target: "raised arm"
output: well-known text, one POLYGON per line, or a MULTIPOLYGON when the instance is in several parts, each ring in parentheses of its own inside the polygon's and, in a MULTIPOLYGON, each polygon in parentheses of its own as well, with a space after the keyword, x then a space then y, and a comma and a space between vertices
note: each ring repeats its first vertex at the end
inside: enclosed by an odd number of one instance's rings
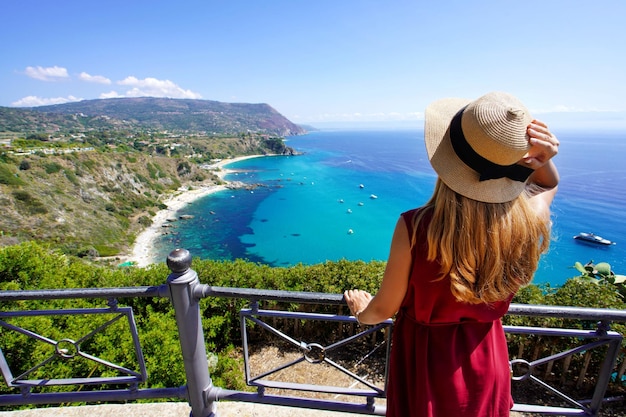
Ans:
POLYGON ((534 193, 531 199, 532 204, 539 210, 546 212, 549 216, 549 208, 555 196, 560 179, 558 171, 552 159, 558 153, 559 141, 550 131, 545 123, 534 119, 528 127, 528 132, 531 148, 519 163, 534 170, 528 179, 529 183, 539 187, 540 192, 534 193))

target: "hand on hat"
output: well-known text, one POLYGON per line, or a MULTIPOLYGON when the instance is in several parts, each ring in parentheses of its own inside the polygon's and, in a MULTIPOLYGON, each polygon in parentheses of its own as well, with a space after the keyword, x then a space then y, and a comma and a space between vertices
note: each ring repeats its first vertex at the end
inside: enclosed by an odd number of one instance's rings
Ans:
POLYGON ((535 170, 543 166, 558 153, 559 141, 549 130, 546 124, 537 120, 533 120, 527 129, 528 134, 530 138, 529 140, 531 147, 527 154, 520 160, 520 164, 535 170))

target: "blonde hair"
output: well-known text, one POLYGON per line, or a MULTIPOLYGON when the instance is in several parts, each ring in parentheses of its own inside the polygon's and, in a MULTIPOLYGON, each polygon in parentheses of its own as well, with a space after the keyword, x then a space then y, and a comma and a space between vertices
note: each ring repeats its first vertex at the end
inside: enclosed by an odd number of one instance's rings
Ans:
POLYGON ((507 299, 518 291, 520 287, 529 284, 538 264, 540 255, 548 249, 550 237, 550 221, 532 209, 525 192, 511 202, 499 203, 485 203, 467 198, 453 191, 438 178, 433 195, 430 200, 414 219, 413 246, 416 242, 417 229, 425 213, 432 212, 432 218, 427 229, 427 241, 428 247, 427 260, 440 262, 441 267, 439 279, 450 276, 452 293, 458 301, 475 304, 480 303, 490 303, 507 299))

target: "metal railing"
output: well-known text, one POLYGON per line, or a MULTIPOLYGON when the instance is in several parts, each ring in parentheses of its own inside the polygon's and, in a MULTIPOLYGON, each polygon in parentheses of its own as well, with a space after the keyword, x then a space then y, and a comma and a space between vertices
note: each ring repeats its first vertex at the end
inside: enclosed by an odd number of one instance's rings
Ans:
MULTIPOLYGON (((217 401, 238 401, 372 415, 385 415, 385 405, 375 403, 386 396, 386 372, 391 343, 392 320, 351 333, 346 337, 327 343, 305 342, 268 322, 274 319, 301 321, 323 321, 344 326, 356 325, 356 319, 344 315, 270 310, 259 310, 259 301, 272 301, 299 304, 344 305, 343 295, 335 294, 215 287, 200 283, 196 272, 191 269, 191 256, 187 250, 175 250, 168 256, 167 263, 171 271, 166 284, 153 287, 18 291, 0 291, 0 301, 13 301, 96 298, 108 300, 108 308, 0 311, 0 328, 20 334, 48 347, 50 354, 45 360, 15 375, 0 344, 0 371, 7 385, 21 391, 15 394, 0 395, 0 407, 33 404, 56 404, 74 402, 103 402, 169 398, 185 400, 190 404, 192 417, 218 417, 217 401), (116 298, 168 297, 174 307, 186 377, 186 386, 171 388, 138 388, 149 378, 131 307, 118 307, 116 298), (250 300, 250 307, 240 311, 246 383, 257 388, 255 392, 228 390, 214 386, 210 376, 199 302, 206 297, 224 297, 250 300), (112 363, 89 353, 83 346, 97 334, 123 322, 132 338, 137 369, 112 363), (250 328, 269 332, 297 351, 297 355, 273 368, 256 374, 251 370, 248 334, 250 328), (81 337, 67 337, 57 340, 9 322, 13 317, 66 316, 79 315, 93 317, 93 328, 89 327, 81 337), (365 339, 380 340, 370 352, 384 350, 385 363, 382 381, 375 382, 354 372, 345 364, 331 358, 332 354, 365 339), (349 387, 288 382, 275 377, 288 368, 302 365, 327 366, 354 381, 349 387), (87 376, 63 378, 30 379, 31 374, 56 361, 73 360, 78 358, 92 362, 112 372, 118 376, 87 376), (115 388, 90 391, 48 392, 33 392, 34 387, 109 385, 115 388), (349 401, 281 394, 283 390, 322 393, 348 397, 349 401), (268 394, 268 390, 278 390, 276 394, 268 394)), ((560 400, 553 406, 516 403, 512 411, 569 416, 597 416, 601 406, 620 351, 622 335, 610 330, 611 321, 626 322, 626 311, 567 307, 520 305, 512 304, 507 314, 538 317, 552 317, 597 322, 597 328, 586 330, 533 327, 505 326, 506 334, 564 338, 577 341, 578 345, 557 352, 552 349, 547 357, 528 359, 517 357, 512 360, 512 380, 538 385, 560 400), (539 369, 549 376, 553 363, 584 353, 588 358, 597 349, 601 358, 591 399, 575 399, 547 378, 541 379, 539 369)), ((584 378, 589 369, 585 366, 579 378, 584 378)))

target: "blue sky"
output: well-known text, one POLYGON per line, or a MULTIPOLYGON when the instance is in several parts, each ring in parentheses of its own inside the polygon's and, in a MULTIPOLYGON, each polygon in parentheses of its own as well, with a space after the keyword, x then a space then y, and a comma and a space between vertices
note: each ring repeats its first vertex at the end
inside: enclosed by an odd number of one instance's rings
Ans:
POLYGON ((521 98, 538 118, 572 124, 589 123, 604 127, 626 127, 626 1, 533 0, 513 2, 497 0, 458 1, 308 0, 261 0, 117 1, 20 0, 0 2, 0 106, 22 107, 108 97, 157 96, 269 104, 295 123, 318 125, 339 125, 359 122, 418 123, 428 102, 448 96, 474 98, 493 90, 507 91, 521 98))

